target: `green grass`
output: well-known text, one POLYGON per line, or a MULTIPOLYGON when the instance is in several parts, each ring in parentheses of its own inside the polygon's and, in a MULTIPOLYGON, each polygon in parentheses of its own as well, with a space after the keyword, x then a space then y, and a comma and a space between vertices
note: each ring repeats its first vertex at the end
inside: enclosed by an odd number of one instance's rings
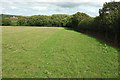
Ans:
POLYGON ((103 78, 117 78, 118 76, 118 64, 119 66, 118 59, 118 49, 115 48, 97 39, 72 30, 67 30, 64 28, 58 27, 60 28, 54 27, 12 27, 8 26, 10 27, 3 27, 2 38, 2 74, 3 78, 54 78, 103 78))

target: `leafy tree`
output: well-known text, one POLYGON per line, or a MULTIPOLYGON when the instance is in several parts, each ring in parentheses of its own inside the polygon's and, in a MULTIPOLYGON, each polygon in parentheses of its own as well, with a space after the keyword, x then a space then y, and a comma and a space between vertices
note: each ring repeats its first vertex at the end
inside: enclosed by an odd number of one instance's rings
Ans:
POLYGON ((77 13, 73 15, 72 20, 72 26, 74 27, 78 27, 79 22, 83 20, 85 18, 89 17, 87 14, 78 12, 77 13))
POLYGON ((20 26, 27 26, 27 18, 21 18, 17 21, 17 25, 20 26))
POLYGON ((101 17, 103 17, 110 13, 111 11, 118 10, 120 9, 120 2, 107 2, 103 4, 103 8, 101 9, 99 9, 99 13, 101 17))
POLYGON ((106 17, 105 15, 106 21, 106 25, 108 25, 109 29, 115 34, 115 38, 114 38, 116 42, 118 38, 118 34, 120 30, 119 21, 119 17, 120 11, 118 10, 114 10, 116 11, 111 11, 106 17))
POLYGON ((78 26, 78 29, 86 31, 94 31, 96 27, 93 26, 94 18, 88 17, 89 18, 85 18, 81 20, 78 26))
POLYGON ((119 24, 118 20, 119 20, 120 4, 120 2, 109 2, 104 4, 102 9, 99 10, 100 17, 101 19, 101 23, 104 28, 102 29, 105 29, 105 37, 107 38, 109 33, 112 32, 115 34, 115 40, 117 40, 117 36, 119 35, 116 35, 120 32, 118 31, 119 29, 119 25, 117 24, 119 24))
POLYGON ((71 17, 72 19, 72 15, 67 15, 67 17, 63 18, 62 21, 62 26, 65 27, 70 27, 72 22, 71 17))
POLYGON ((52 26, 58 26, 56 27, 65 26, 65 18, 66 18, 70 15, 60 14, 55 14, 51 16, 52 24, 52 26))
POLYGON ((12 25, 12 24, 11 20, 3 18, 2 21, 2 26, 8 26, 12 25))

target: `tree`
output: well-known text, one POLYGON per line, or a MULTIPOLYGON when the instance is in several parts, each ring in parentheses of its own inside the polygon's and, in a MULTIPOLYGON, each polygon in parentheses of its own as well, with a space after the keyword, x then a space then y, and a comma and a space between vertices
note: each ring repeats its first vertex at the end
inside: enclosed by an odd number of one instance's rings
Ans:
POLYGON ((101 19, 102 26, 104 26, 105 32, 105 36, 107 39, 108 33, 108 32, 112 32, 113 31, 114 32, 116 37, 115 36, 115 41, 117 39, 117 35, 118 31, 117 31, 119 27, 118 26, 118 22, 119 24, 118 20, 120 7, 120 2, 109 2, 104 4, 102 9, 99 10, 99 14, 101 19))
POLYGON ((28 19, 26 18, 21 18, 17 21, 17 25, 20 26, 27 26, 28 25, 26 20, 28 19))
POLYGON ((120 27, 119 23, 120 21, 119 20, 120 16, 119 18, 120 12, 120 10, 114 10, 116 11, 112 11, 105 17, 106 19, 106 23, 111 31, 115 34, 114 39, 114 41, 117 41, 119 32, 120 32, 120 27))
POLYGON ((12 25, 12 24, 11 20, 3 18, 2 21, 2 26, 8 26, 12 25))
POLYGON ((75 29, 75 26, 77 28, 80 21, 81 21, 85 18, 89 17, 87 14, 78 12, 77 13, 73 15, 72 20, 72 25, 75 29))
POLYGON ((58 26, 56 27, 65 26, 65 22, 66 22, 65 18, 68 19, 66 18, 70 15, 62 14, 54 14, 51 16, 52 26, 58 26))
POLYGON ((96 27, 94 25, 93 27, 94 18, 88 17, 89 18, 85 18, 81 20, 78 26, 79 31, 80 30, 89 31, 94 31, 96 27))
POLYGON ((112 11, 119 10, 120 8, 120 2, 107 2, 103 4, 103 8, 101 9, 99 9, 99 15, 102 17, 106 16, 108 14, 112 11))

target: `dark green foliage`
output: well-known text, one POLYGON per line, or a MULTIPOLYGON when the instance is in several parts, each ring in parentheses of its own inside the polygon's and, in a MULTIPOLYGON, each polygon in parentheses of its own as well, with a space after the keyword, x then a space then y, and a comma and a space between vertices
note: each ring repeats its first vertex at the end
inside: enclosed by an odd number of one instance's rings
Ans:
POLYGON ((74 27, 78 27, 79 22, 81 22, 84 18, 88 18, 89 16, 87 14, 78 12, 76 14, 75 13, 71 19, 72 19, 72 26, 74 27))
POLYGON ((96 29, 94 27, 93 29, 94 18, 88 17, 89 18, 85 18, 79 22, 78 27, 78 29, 86 31, 86 30, 89 31, 87 30, 92 31, 96 29))
POLYGON ((23 26, 27 25, 26 18, 22 18, 17 21, 17 25, 22 26, 23 26))
POLYGON ((19 25, 17 24, 18 19, 21 19, 21 18, 26 18, 25 16, 18 16, 18 15, 7 15, 7 14, 0 14, 0 19, 2 19, 3 21, 1 21, 2 23, 1 23, 1 26, 3 24, 3 27, 5 23, 5 26, 16 26, 16 25, 19 25), (17 17, 18 19, 12 19, 13 16, 17 17), (3 23, 4 22, 4 23, 3 23), (10 23, 10 24, 9 24, 10 23))
POLYGON ((101 25, 102 25, 104 30, 105 30, 105 36, 106 38, 110 38, 113 39, 114 37, 115 41, 119 40, 120 36, 119 38, 118 35, 120 32, 120 24, 119 26, 120 19, 119 21, 120 15, 120 2, 108 2, 110 3, 105 3, 103 6, 103 8, 99 10, 101 25), (113 35, 115 36, 110 36, 113 35))
POLYGON ((25 18, 22 18, 18 20, 18 25, 23 26, 45 26, 60 27, 74 27, 78 26, 78 23, 83 19, 89 17, 87 14, 78 12, 79 13, 77 13, 73 15, 59 14, 53 14, 52 16, 40 15, 36 15, 25 18))
POLYGON ((12 25, 12 22, 8 19, 3 18, 2 21, 2 26, 8 26, 12 25))
POLYGON ((107 3, 108 2, 104 3, 103 8, 99 10, 99 12, 100 16, 104 17, 105 16, 111 12, 112 11, 114 11, 120 9, 120 2, 109 2, 107 3))
POLYGON ((64 19, 68 17, 68 15, 56 14, 55 14, 51 16, 52 26, 55 26, 59 27, 64 25, 65 27, 64 20, 64 19))
MULTIPOLYGON (((53 26, 54 27, 55 26, 56 27, 66 26, 67 25, 67 23, 65 23, 67 19, 68 20, 68 18, 67 17, 69 17, 69 15, 55 14, 51 16, 46 16, 46 15, 34 15, 34 16, 31 16, 26 18, 22 18, 18 20, 18 25, 20 25, 20 26, 53 26)), ((67 22, 68 22, 68 21, 67 22)))
POLYGON ((94 21, 93 26, 95 27, 94 30, 99 33, 103 33, 105 30, 102 24, 102 22, 100 16, 98 16, 94 18, 94 21))
POLYGON ((63 19, 62 20, 62 26, 65 27, 71 27, 72 25, 72 17, 74 16, 71 15, 69 15, 63 19))

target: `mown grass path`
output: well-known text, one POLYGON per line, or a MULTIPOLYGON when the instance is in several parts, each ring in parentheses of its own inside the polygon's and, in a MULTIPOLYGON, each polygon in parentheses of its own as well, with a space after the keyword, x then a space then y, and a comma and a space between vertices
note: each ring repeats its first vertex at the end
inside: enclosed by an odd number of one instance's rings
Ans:
POLYGON ((91 37, 71 30, 67 30, 64 28, 58 27, 60 28, 54 27, 14 27, 8 26, 10 27, 3 27, 2 30, 2 72, 3 78, 54 78, 103 78, 114 78, 118 77, 118 67, 119 63, 118 60, 119 54, 118 56, 119 50, 113 47, 112 47, 101 41, 91 37))

